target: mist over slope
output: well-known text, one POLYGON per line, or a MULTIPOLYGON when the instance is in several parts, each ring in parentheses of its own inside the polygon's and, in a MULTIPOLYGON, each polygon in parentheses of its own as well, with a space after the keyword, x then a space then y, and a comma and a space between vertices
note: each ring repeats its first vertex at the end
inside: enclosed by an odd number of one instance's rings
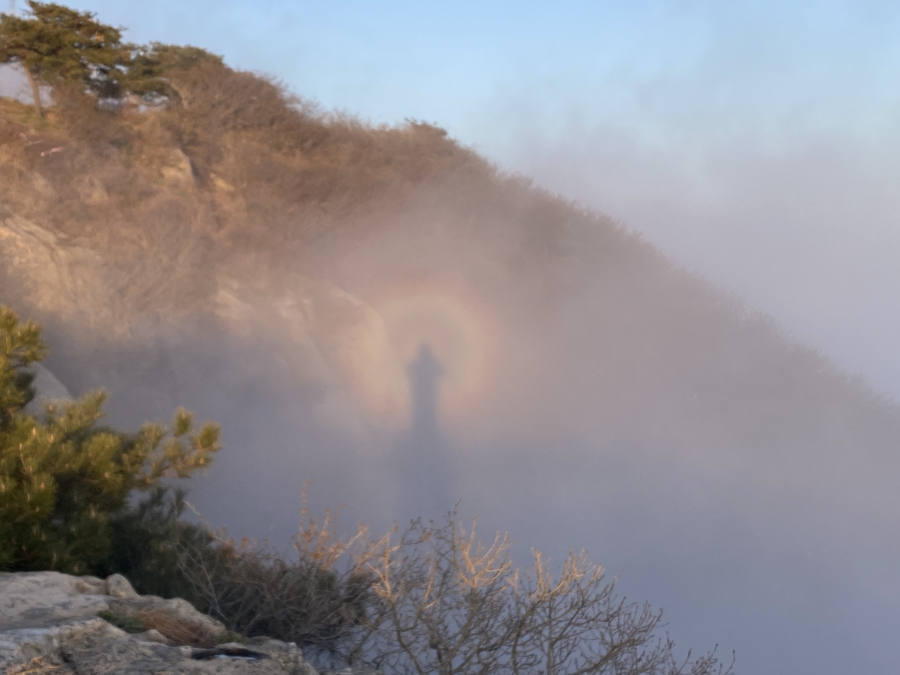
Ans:
POLYGON ((46 323, 52 353, 47 365, 73 393, 104 386, 112 390, 111 418, 132 426, 182 404, 223 423, 226 448, 212 471, 193 486, 194 499, 208 520, 238 532, 284 539, 295 523, 301 482, 310 478, 314 506, 347 503, 346 523, 438 515, 460 498, 462 514, 477 512, 486 528, 510 529, 522 553, 533 545, 555 556, 583 545, 623 579, 630 594, 665 606, 678 642, 739 650, 741 673, 890 671, 886 630, 900 585, 884 562, 897 554, 900 417, 896 406, 780 331, 773 323, 692 275, 619 225, 501 172, 433 126, 415 122, 389 129, 318 110, 258 76, 231 70, 217 59, 195 53, 168 73, 178 96, 166 109, 105 111, 63 90, 45 121, 17 101, 0 101, 0 301, 46 323), (409 369, 425 345, 437 363, 411 393, 409 369))

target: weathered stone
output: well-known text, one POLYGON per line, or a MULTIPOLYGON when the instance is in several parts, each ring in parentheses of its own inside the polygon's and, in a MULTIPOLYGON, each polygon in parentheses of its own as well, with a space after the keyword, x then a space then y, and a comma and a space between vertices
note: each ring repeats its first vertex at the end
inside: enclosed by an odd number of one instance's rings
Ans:
POLYGON ((35 658, 52 658, 59 653, 62 645, 87 640, 118 640, 128 637, 126 633, 99 618, 94 617, 85 619, 74 619, 47 626, 22 628, 0 631, 0 672, 4 672, 13 666, 23 664, 35 658))
POLYGON ((106 586, 108 595, 118 599, 135 599, 140 597, 126 578, 120 574, 112 574, 106 580, 106 586))
POLYGON ((114 315, 113 296, 104 277, 105 264, 101 255, 91 249, 71 244, 64 244, 55 233, 26 219, 15 217, 0 218, 0 263, 4 284, 9 284, 9 291, 36 310, 55 314, 60 317, 71 318, 80 317, 107 321, 114 315))
POLYGON ((199 612, 184 600, 138 595, 125 577, 115 574, 105 581, 92 577, 76 577, 54 572, 0 574, 0 674, 17 675, 44 673, 58 675, 166 674, 173 675, 319 675, 305 660, 295 644, 255 637, 246 644, 234 643, 214 645, 214 638, 224 630, 223 624, 199 612), (211 642, 205 647, 177 644, 161 630, 152 629, 131 635, 95 615, 100 609, 131 617, 154 617, 163 624, 200 626, 211 642))
POLYGON ((194 172, 192 164, 189 158, 179 149, 173 149, 170 154, 166 159, 166 165, 161 168, 161 174, 165 183, 175 188, 183 190, 189 190, 195 185, 194 172))
POLYGON ((275 641, 268 641, 262 645, 247 646, 233 643, 207 649, 194 649, 183 647, 170 647, 138 640, 132 637, 115 640, 98 640, 90 638, 64 645, 61 650, 64 661, 72 667, 75 672, 87 675, 106 675, 116 673, 126 673, 140 675, 147 673, 197 674, 214 673, 221 675, 318 675, 303 659, 296 647, 275 641))
POLYGON ((109 609, 110 597, 92 593, 92 585, 79 578, 55 572, 38 572, 34 573, 0 573, 0 630, 36 626, 47 626, 71 618, 96 616, 97 612, 109 609))
POLYGON ((107 595, 107 584, 106 580, 97 577, 85 575, 78 578, 76 585, 76 589, 80 592, 87 594, 102 595, 107 595))
POLYGON ((149 621, 160 625, 148 627, 158 627, 164 635, 166 632, 161 626, 168 624, 174 624, 202 637, 207 641, 211 641, 226 630, 224 624, 198 611, 188 602, 179 598, 165 600, 156 596, 141 596, 136 594, 132 597, 121 597, 110 600, 110 609, 113 613, 131 618, 142 620, 145 624, 149 621))
POLYGON ((151 629, 135 635, 135 639, 167 645, 171 644, 170 640, 164 636, 158 631, 154 629, 151 629))

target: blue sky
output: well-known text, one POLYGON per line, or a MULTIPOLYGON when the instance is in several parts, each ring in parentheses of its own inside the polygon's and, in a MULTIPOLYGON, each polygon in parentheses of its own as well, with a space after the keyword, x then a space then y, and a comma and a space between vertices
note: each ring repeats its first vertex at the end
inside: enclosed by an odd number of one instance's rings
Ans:
POLYGON ((299 95, 377 123, 397 123, 409 118, 437 123, 505 168, 531 175, 542 185, 609 214, 656 243, 673 258, 773 315, 800 339, 820 347, 846 369, 862 373, 884 391, 900 399, 899 302, 893 289, 900 286, 900 193, 900 146, 900 6, 890 2, 649 0, 538 2, 400 2, 261 0, 255 2, 79 0, 74 5, 96 12, 106 22, 127 27, 129 40, 196 44, 222 55, 232 67, 270 73, 299 95))
MULTIPOLYGON (((299 94, 319 100, 326 108, 344 109, 377 122, 397 122, 409 117, 439 121, 467 142, 490 142, 484 119, 502 100, 524 98, 540 112, 559 113, 561 107, 574 107, 597 122, 630 117, 633 125, 654 141, 700 132, 717 136, 747 132, 841 131, 861 134, 884 122, 884 114, 898 99, 889 86, 900 73, 896 32, 899 11, 886 2, 693 2, 633 0, 629 2, 314 2, 264 1, 252 3, 160 0, 155 3, 95 0, 74 3, 115 24, 131 27, 127 36, 136 41, 160 40, 197 44, 224 55, 232 66, 275 74, 299 94)), ((550 132, 558 132, 563 119, 554 118, 550 132)))

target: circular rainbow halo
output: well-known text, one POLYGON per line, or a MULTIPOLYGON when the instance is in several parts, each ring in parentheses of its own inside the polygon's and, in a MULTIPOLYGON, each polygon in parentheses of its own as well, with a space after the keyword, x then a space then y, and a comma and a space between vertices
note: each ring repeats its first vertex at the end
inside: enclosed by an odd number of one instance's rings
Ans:
POLYGON ((376 297, 372 305, 378 318, 375 326, 371 320, 360 340, 356 341, 352 378, 354 387, 361 396, 368 412, 378 419, 392 423, 405 423, 409 421, 411 401, 408 369, 418 356, 422 347, 427 346, 440 365, 441 375, 438 384, 439 415, 447 421, 457 421, 476 409, 491 381, 495 347, 495 330, 487 312, 467 293, 452 284, 418 283, 394 284, 376 297))

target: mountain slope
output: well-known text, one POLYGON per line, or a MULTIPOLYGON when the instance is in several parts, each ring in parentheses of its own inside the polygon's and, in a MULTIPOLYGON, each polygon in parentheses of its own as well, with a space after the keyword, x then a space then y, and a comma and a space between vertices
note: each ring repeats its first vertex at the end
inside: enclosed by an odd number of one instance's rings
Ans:
POLYGON ((168 74, 179 96, 164 109, 99 111, 90 99, 60 92, 45 121, 17 101, 0 101, 0 300, 48 324, 53 350, 49 366, 74 393, 105 384, 113 390, 113 418, 133 425, 133 409, 166 416, 177 402, 224 422, 226 450, 216 470, 195 491, 206 516, 260 534, 283 537, 292 525, 299 482, 311 476, 332 504, 348 501, 351 515, 373 521, 415 515, 402 497, 412 479, 447 490, 494 527, 512 528, 522 545, 559 550, 589 543, 601 559, 633 576, 638 595, 652 597, 675 613, 674 630, 701 646, 721 629, 725 648, 744 648, 750 673, 850 667, 836 646, 847 629, 872 673, 888 662, 875 629, 900 586, 879 562, 896 553, 899 417, 897 407, 740 303, 689 274, 617 224, 507 176, 433 126, 415 123, 387 129, 319 111, 262 79, 206 58, 168 74), (397 456, 409 457, 408 349, 432 342, 444 369, 437 414, 444 427, 421 452, 448 455, 411 473, 397 466, 397 456), (849 629, 829 605, 846 601, 862 616, 849 629), (824 637, 834 635, 835 651, 808 656, 824 637), (437 477, 428 466, 453 466, 437 477))

